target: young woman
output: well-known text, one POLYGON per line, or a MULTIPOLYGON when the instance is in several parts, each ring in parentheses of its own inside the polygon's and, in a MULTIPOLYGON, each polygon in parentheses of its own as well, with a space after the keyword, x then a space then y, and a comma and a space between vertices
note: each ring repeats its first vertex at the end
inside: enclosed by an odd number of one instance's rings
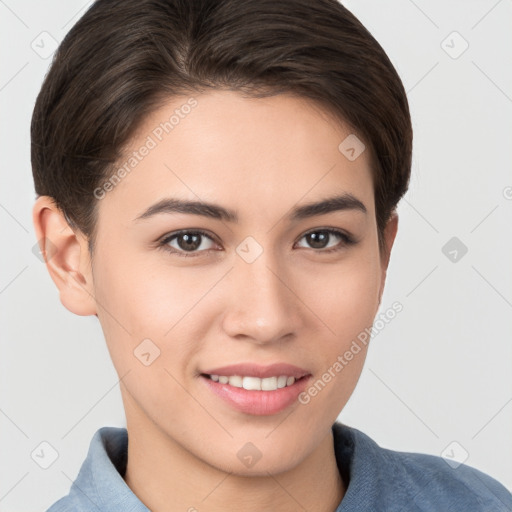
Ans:
POLYGON ((97 0, 72 29, 59 48, 35 105, 32 126, 32 160, 37 199, 33 211, 34 228, 64 306, 77 315, 97 315, 120 382, 128 428, 103 427, 94 434, 87 457, 68 495, 52 506, 49 511, 301 511, 504 511, 512 508, 512 495, 496 480, 464 464, 453 470, 441 457, 385 450, 360 431, 336 421, 360 378, 371 330, 382 296, 390 254, 397 230, 396 205, 407 190, 411 169, 412 131, 407 99, 400 79, 380 45, 348 10, 334 0, 97 0))

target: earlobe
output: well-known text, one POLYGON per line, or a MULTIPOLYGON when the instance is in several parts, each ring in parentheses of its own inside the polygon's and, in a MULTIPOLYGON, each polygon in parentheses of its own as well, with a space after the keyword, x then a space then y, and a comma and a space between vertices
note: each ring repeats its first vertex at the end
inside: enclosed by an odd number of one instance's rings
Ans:
POLYGON ((70 311, 81 316, 96 315, 96 304, 93 293, 94 289, 86 236, 74 232, 67 222, 63 213, 50 196, 40 196, 36 201, 33 208, 33 223, 36 236, 50 276, 59 290, 61 303, 70 311))

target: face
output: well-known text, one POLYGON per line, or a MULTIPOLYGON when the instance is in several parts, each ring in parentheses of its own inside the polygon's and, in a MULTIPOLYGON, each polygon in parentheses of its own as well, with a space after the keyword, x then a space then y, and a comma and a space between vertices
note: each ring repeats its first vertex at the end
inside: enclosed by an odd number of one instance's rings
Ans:
POLYGON ((175 99, 145 119, 117 167, 128 164, 118 183, 98 191, 99 222, 92 276, 92 296, 114 365, 122 381, 121 388, 129 430, 150 433, 169 445, 224 471, 251 475, 281 472, 293 467, 313 453, 348 400, 358 380, 366 354, 365 346, 340 370, 336 364, 360 333, 371 326, 378 309, 385 276, 384 262, 379 252, 369 151, 350 161, 337 147, 352 132, 310 101, 285 95, 253 100, 234 92, 220 91, 175 99), (262 454, 253 470, 241 463, 246 450, 262 454), (303 208, 336 197, 336 208, 303 208), (177 201, 207 203, 211 208, 177 206, 177 201), (175 200, 152 214, 147 209, 164 200, 175 200), (316 393, 309 390, 320 380, 316 393))

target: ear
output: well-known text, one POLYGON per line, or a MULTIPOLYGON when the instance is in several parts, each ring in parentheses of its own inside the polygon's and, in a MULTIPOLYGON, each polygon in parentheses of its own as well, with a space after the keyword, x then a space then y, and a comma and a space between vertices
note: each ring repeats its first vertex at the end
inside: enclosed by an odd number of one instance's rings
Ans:
POLYGON ((37 239, 47 267, 49 274, 59 290, 61 303, 71 312, 81 316, 96 315, 96 303, 93 292, 94 290, 91 263, 87 246, 87 238, 79 232, 75 233, 68 223, 63 213, 57 206, 52 198, 48 196, 40 196, 36 201, 33 208, 33 223, 37 239))
POLYGON ((383 236, 385 244, 385 248, 381 254, 381 284, 379 292, 379 307, 384 289, 386 278, 388 265, 389 265, 391 250, 395 240, 398 228, 398 215, 395 209, 391 214, 391 215, 385 227, 383 236))

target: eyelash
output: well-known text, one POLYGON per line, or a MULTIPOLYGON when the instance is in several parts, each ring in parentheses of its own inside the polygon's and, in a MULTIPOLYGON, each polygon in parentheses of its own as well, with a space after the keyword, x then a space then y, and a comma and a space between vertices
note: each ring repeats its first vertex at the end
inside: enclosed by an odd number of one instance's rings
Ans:
MULTIPOLYGON (((171 241, 181 235, 187 234, 200 235, 205 237, 216 243, 216 241, 207 233, 199 229, 195 229, 193 230, 184 230, 173 233, 158 242, 158 248, 181 257, 196 257, 202 253, 211 251, 214 249, 192 252, 187 252, 174 249, 168 245, 171 241)), ((339 251, 346 247, 357 244, 357 242, 354 238, 340 230, 329 228, 317 229, 309 231, 302 235, 299 240, 310 234, 319 232, 326 233, 340 237, 342 241, 337 246, 327 249, 311 249, 314 251, 321 253, 331 253, 339 251)))

